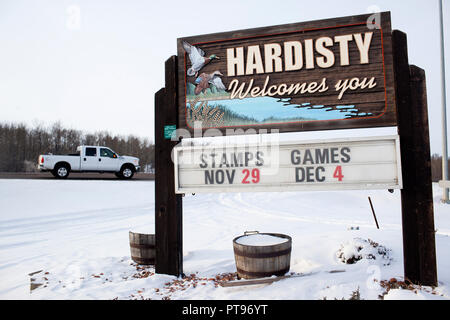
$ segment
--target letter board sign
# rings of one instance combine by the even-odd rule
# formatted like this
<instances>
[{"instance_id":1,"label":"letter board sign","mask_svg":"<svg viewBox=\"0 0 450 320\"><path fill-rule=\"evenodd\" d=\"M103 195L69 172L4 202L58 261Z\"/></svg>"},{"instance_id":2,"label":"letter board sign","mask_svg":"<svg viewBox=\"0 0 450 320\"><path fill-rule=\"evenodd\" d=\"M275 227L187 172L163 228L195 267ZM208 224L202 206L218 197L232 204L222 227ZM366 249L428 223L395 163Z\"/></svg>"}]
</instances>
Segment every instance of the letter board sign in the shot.
<instances>
[{"instance_id":1,"label":"letter board sign","mask_svg":"<svg viewBox=\"0 0 450 320\"><path fill-rule=\"evenodd\" d=\"M400 161L399 136L380 137L323 140L296 142L284 142L277 144L234 144L199 146L185 146L179 145L174 148L175 178L175 189L177 193L224 192L287 191L308 190L306 191L357 189L402 189Z\"/></svg>"}]
</instances>

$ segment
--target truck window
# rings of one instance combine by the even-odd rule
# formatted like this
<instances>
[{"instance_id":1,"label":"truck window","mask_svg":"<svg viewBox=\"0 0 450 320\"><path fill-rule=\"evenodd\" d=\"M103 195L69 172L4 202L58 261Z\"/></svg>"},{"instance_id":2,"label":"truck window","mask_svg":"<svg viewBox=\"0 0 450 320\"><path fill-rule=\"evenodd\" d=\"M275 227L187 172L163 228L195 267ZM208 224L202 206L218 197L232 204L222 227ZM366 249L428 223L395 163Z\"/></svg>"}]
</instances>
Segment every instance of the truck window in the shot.
<instances>
[{"instance_id":1,"label":"truck window","mask_svg":"<svg viewBox=\"0 0 450 320\"><path fill-rule=\"evenodd\" d=\"M115 156L114 151L113 153L110 149L104 148L100 148L100 156L103 157L107 157L114 158Z\"/></svg>"},{"instance_id":2,"label":"truck window","mask_svg":"<svg viewBox=\"0 0 450 320\"><path fill-rule=\"evenodd\" d=\"M88 147L87 147L85 152L86 156L96 156L96 148Z\"/></svg>"}]
</instances>

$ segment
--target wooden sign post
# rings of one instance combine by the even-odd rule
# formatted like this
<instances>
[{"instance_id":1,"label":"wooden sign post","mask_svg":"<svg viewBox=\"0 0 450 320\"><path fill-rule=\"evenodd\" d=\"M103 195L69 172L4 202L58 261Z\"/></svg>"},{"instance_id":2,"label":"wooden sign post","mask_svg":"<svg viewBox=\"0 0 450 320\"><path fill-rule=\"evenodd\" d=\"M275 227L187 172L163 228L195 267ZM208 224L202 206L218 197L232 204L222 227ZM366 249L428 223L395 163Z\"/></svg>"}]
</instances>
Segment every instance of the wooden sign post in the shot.
<instances>
[{"instance_id":1,"label":"wooden sign post","mask_svg":"<svg viewBox=\"0 0 450 320\"><path fill-rule=\"evenodd\" d=\"M155 95L155 229L156 261L155 268L157 273L169 274L178 276L183 273L182 244L182 195L175 193L174 165L171 157L172 149L178 143L172 140L167 134L167 128L172 128L177 125L177 109L176 105L177 89L176 83L177 77L176 66L177 56L173 56L165 62L165 88L158 91Z\"/></svg>"},{"instance_id":2,"label":"wooden sign post","mask_svg":"<svg viewBox=\"0 0 450 320\"><path fill-rule=\"evenodd\" d=\"M398 30L391 32L390 12L381 12L377 24L370 23L372 15L363 15L196 36L178 39L178 55L166 60L166 86L155 94L155 132L156 154L155 200L156 272L177 275L182 275L182 192L198 192L207 191L234 192L243 190L224 183L224 171L219 176L220 187L202 185L213 181L212 171L202 177L188 167L175 167L170 153L178 142L170 140L173 129L183 129L192 133L199 123L202 132L213 128L215 135L232 134L234 129L277 129L282 132L398 126L400 152L380 152L379 156L392 157L391 172L366 163L369 172L357 173L359 169L351 164L350 146L341 146L342 166L338 165L337 181L332 180L335 187L344 189L345 183L351 188L370 189L374 187L365 176L381 178L376 174L382 171L389 183L378 183L379 186L401 188L405 278L416 284L437 286L437 276L426 90L424 70L408 63L406 35ZM310 168L296 167L280 181L260 175L259 168L253 168L255 181L261 186L247 191L266 191L283 184L287 189L292 184L289 177L295 176L302 186L295 185L292 190L310 189L320 188L330 174L323 166ZM258 162L250 162L250 153L246 153L245 164L238 167L248 175L250 163L261 167L263 154L255 150L253 158ZM326 154L332 154L340 148L332 147L319 149L321 165L329 165ZM354 179L353 184L338 178L343 175L341 170L347 170ZM304 152L296 147L291 152L291 165L300 165L292 154ZM401 161L401 174L393 171L397 166L399 157ZM201 169L207 166L207 158L202 156ZM222 164L228 167L228 154ZM227 181L235 180L232 172ZM366 154L376 152L373 146Z\"/></svg>"},{"instance_id":3,"label":"wooden sign post","mask_svg":"<svg viewBox=\"0 0 450 320\"><path fill-rule=\"evenodd\" d=\"M398 132L400 136L400 141L402 160L403 189L401 191L402 215L404 268L405 278L416 284L437 286L437 276L433 204L428 120L425 75L425 71L408 63L407 42L406 34L397 30L393 30L393 38L394 72L395 76L398 117Z\"/></svg>"}]
</instances>

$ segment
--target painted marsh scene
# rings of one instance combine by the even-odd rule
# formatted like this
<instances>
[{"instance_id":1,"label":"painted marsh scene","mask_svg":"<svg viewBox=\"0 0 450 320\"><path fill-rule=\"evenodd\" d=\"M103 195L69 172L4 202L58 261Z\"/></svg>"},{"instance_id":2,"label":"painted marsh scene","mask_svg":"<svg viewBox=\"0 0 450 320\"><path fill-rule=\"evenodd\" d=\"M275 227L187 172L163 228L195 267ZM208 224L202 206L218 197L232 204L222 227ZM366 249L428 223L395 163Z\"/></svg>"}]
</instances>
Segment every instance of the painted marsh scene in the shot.
<instances>
[{"instance_id":1,"label":"painted marsh scene","mask_svg":"<svg viewBox=\"0 0 450 320\"><path fill-rule=\"evenodd\" d=\"M227 92L214 91L212 92L205 92L194 98L187 96L186 112L189 125L194 128L194 121L202 121L202 128L210 128L232 126L273 124L292 122L296 122L320 120L336 120L366 116L370 116L370 113L362 113L353 105L338 106L334 107L319 105L311 105L310 103L296 104L292 104L289 97L284 99L269 97L262 97L241 99L229 99Z\"/></svg>"}]
</instances>

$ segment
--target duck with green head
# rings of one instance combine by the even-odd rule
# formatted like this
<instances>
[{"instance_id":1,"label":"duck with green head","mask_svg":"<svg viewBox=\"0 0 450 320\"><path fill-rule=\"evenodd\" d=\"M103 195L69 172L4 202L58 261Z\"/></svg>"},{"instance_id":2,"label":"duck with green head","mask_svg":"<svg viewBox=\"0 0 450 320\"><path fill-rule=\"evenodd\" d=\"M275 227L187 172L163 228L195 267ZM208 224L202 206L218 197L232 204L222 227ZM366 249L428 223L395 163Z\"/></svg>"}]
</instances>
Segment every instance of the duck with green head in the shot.
<instances>
[{"instance_id":1,"label":"duck with green head","mask_svg":"<svg viewBox=\"0 0 450 320\"><path fill-rule=\"evenodd\" d=\"M193 46L188 43L184 41L183 42L183 47L188 54L192 65L187 71L187 75L189 76L193 76L197 77L198 73L201 69L204 66L213 60L217 60L220 59L219 57L214 54L210 55L209 57L205 57L205 52L201 49L197 47Z\"/></svg>"}]
</instances>

